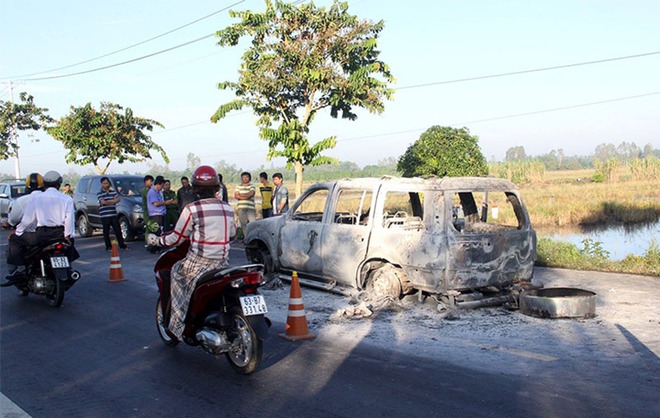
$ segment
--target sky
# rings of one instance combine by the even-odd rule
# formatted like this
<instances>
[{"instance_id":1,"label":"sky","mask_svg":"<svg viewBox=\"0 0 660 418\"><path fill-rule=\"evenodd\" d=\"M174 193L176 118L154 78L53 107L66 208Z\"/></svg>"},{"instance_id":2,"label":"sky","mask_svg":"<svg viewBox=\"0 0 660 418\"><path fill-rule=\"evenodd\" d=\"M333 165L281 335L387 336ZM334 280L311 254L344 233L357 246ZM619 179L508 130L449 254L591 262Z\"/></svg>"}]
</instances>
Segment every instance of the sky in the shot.
<instances>
[{"instance_id":1,"label":"sky","mask_svg":"<svg viewBox=\"0 0 660 418\"><path fill-rule=\"evenodd\" d=\"M311 142L335 135L338 142L326 155L365 166L389 157L397 158L427 129L435 125L469 128L488 160L502 160L508 148L522 145L528 155L538 155L562 148L565 155L591 155L598 144L629 142L660 148L660 24L660 1L571 0L500 1L496 0L397 1L349 0L349 12L363 19L386 22L378 41L382 61L388 64L396 80L394 99L385 103L385 111L377 116L359 108L356 122L330 118L329 112L320 112L310 127ZM7 36L0 37L0 100L18 99L19 92L26 91L57 120L69 113L70 107L113 102L132 109L136 115L161 122L166 129L155 128L151 138L168 152L171 170L185 169L187 153L195 153L205 165L224 161L246 170L283 166L284 160L266 161L267 143L259 138L254 115L248 111L235 112L215 125L209 121L218 106L233 99L233 93L216 89L220 81L237 81L241 55L246 48L247 40L232 48L219 47L211 34L235 22L224 9L264 11L264 0L192 0L184 2L177 0L91 2L80 0L41 1L33 0L3 0L0 5L0 25ZM43 131L19 134L21 174L48 170L92 172L94 167L67 165L63 146ZM165 164L159 154L146 164L111 164L109 172L145 172L151 164ZM497 77L487 76L591 62L604 62ZM0 161L0 173L14 174L15 159ZM332 1L315 1L316 6L331 6ZM210 37L161 53L156 53L205 37ZM646 54L635 58L610 59ZM80 72L85 74L51 78Z\"/></svg>"}]
</instances>

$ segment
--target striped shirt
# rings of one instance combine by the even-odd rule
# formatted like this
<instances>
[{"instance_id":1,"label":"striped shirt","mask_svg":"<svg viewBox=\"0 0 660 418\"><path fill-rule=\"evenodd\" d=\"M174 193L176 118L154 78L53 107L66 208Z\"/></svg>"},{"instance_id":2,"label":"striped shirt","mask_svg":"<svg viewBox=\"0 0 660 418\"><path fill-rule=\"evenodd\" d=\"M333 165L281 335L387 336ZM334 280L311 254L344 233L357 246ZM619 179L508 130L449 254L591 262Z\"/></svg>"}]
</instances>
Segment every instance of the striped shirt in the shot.
<instances>
[{"instance_id":1,"label":"striped shirt","mask_svg":"<svg viewBox=\"0 0 660 418\"><path fill-rule=\"evenodd\" d=\"M101 190L101 191L97 193L97 197L99 201L99 214L101 218L109 218L113 217L117 215L116 204L108 205L103 205L100 203L104 200L112 200L118 196L115 190L110 189L106 191Z\"/></svg>"},{"instance_id":2,"label":"striped shirt","mask_svg":"<svg viewBox=\"0 0 660 418\"><path fill-rule=\"evenodd\" d=\"M256 210L254 195L251 199L242 200L238 200L237 206L237 210L248 209ZM242 184L235 187L239 194L246 195L251 192L254 194L256 190L254 184L250 184L244 185Z\"/></svg>"},{"instance_id":3,"label":"striped shirt","mask_svg":"<svg viewBox=\"0 0 660 418\"><path fill-rule=\"evenodd\" d=\"M187 239L191 240L189 252L201 257L209 259L224 260L228 258L231 238L236 234L236 230L233 207L217 198L210 198L193 202L184 207L176 225L173 231L161 237L159 242L167 246L177 246Z\"/></svg>"}]
</instances>

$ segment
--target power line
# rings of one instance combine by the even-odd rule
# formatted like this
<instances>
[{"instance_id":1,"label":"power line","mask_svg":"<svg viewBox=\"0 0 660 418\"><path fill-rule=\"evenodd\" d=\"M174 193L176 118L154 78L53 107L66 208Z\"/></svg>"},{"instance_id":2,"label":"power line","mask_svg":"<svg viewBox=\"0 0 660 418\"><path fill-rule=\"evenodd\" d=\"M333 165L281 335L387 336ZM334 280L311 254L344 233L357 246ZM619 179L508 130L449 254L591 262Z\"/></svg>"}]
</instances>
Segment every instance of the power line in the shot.
<instances>
[{"instance_id":1,"label":"power line","mask_svg":"<svg viewBox=\"0 0 660 418\"><path fill-rule=\"evenodd\" d=\"M226 7L188 23L163 33L148 39L108 53L96 57L72 64L44 71L9 77L5 77L9 79L28 77L36 75L43 74L70 68L101 59L134 48L162 37L199 22L224 11L245 1L246 0L241 0Z\"/></svg>"},{"instance_id":2,"label":"power line","mask_svg":"<svg viewBox=\"0 0 660 418\"><path fill-rule=\"evenodd\" d=\"M70 77L90 73L112 68L142 60L189 45L209 38L215 36L215 33L213 33L169 48L146 55L129 60L89 70L60 75L42 77L22 79L24 81L37 81Z\"/></svg>"},{"instance_id":3,"label":"power line","mask_svg":"<svg viewBox=\"0 0 660 418\"><path fill-rule=\"evenodd\" d=\"M602 63L643 57L660 54L660 51L656 51L645 53L604 59L556 66L510 72L495 74L449 80L413 85L400 87L396 90L401 90L438 85L457 83L485 79L503 77L522 74L568 68Z\"/></svg>"}]
</instances>

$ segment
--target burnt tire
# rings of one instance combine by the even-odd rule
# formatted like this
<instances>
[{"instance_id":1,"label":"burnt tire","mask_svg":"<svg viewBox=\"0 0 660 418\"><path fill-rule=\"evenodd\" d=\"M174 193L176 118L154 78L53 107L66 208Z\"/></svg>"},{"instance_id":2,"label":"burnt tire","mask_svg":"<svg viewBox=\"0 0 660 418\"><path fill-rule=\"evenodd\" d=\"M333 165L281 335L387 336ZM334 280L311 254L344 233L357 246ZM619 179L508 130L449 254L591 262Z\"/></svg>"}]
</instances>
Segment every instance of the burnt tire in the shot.
<instances>
[{"instance_id":1,"label":"burnt tire","mask_svg":"<svg viewBox=\"0 0 660 418\"><path fill-rule=\"evenodd\" d=\"M388 264L374 270L370 273L366 283L366 290L369 296L374 299L389 298L395 300L399 299L402 294L404 288L403 283L408 283L405 273L402 270Z\"/></svg>"},{"instance_id":2,"label":"burnt tire","mask_svg":"<svg viewBox=\"0 0 660 418\"><path fill-rule=\"evenodd\" d=\"M236 334L235 338L232 342L233 347L226 355L228 361L231 366L237 373L246 375L255 371L258 367L261 361L263 354L263 341L259 338L240 308L236 306L231 309L233 330Z\"/></svg>"},{"instance_id":3,"label":"burnt tire","mask_svg":"<svg viewBox=\"0 0 660 418\"><path fill-rule=\"evenodd\" d=\"M157 301L156 314L156 324L159 335L164 344L170 347L176 346L180 342L167 328L164 324L164 315L162 309L161 299L159 297Z\"/></svg>"},{"instance_id":4,"label":"burnt tire","mask_svg":"<svg viewBox=\"0 0 660 418\"><path fill-rule=\"evenodd\" d=\"M255 249L246 249L247 257L252 263L258 264L262 264L264 267L263 275L266 276L274 272L275 271L272 258L270 253L267 248L260 247Z\"/></svg>"},{"instance_id":5,"label":"burnt tire","mask_svg":"<svg viewBox=\"0 0 660 418\"><path fill-rule=\"evenodd\" d=\"M93 234L93 229L90 225L87 216L84 214L80 214L77 218L76 226L78 233L80 237L89 237Z\"/></svg>"},{"instance_id":6,"label":"burnt tire","mask_svg":"<svg viewBox=\"0 0 660 418\"><path fill-rule=\"evenodd\" d=\"M541 318L591 318L595 317L595 313L597 296L596 293L583 289L558 287L554 288L536 289L523 292L520 297L520 312L526 315Z\"/></svg>"}]
</instances>

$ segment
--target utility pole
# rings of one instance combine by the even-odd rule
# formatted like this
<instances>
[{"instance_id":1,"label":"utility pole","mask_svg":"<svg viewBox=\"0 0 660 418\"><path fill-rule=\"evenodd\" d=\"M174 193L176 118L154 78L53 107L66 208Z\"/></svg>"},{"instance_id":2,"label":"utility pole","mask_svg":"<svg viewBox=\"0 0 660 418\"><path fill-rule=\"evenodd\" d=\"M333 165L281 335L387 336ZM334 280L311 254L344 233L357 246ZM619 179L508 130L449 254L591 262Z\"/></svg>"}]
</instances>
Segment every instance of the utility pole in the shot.
<instances>
[{"instance_id":1,"label":"utility pole","mask_svg":"<svg viewBox=\"0 0 660 418\"><path fill-rule=\"evenodd\" d=\"M17 131L12 124L11 128L11 136L10 141L12 141L14 145L15 167L15 179L17 180L21 178L20 173L20 166L18 146L18 136ZM9 101L13 106L13 82L8 80L9 88Z\"/></svg>"}]
</instances>

